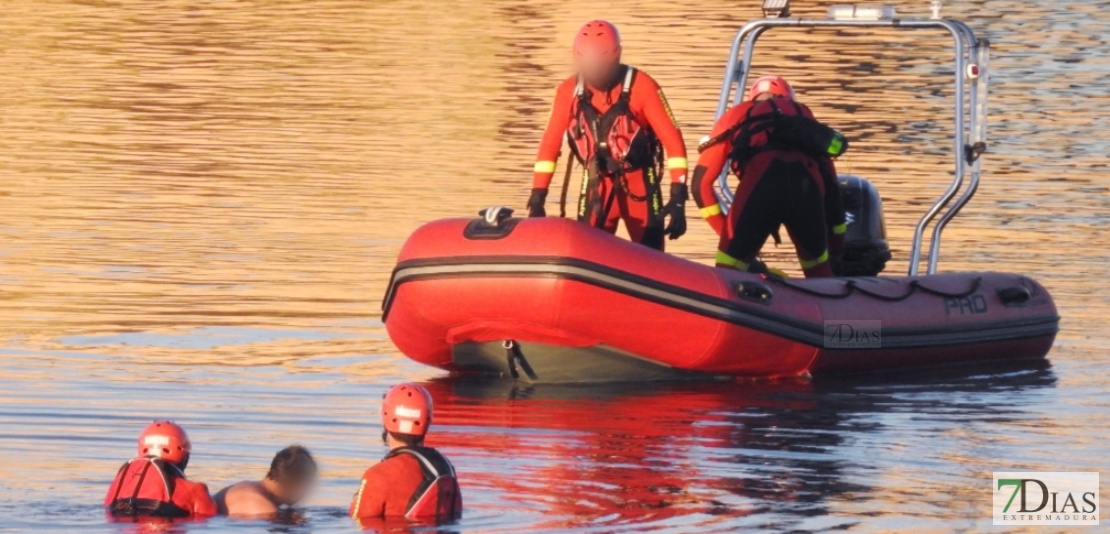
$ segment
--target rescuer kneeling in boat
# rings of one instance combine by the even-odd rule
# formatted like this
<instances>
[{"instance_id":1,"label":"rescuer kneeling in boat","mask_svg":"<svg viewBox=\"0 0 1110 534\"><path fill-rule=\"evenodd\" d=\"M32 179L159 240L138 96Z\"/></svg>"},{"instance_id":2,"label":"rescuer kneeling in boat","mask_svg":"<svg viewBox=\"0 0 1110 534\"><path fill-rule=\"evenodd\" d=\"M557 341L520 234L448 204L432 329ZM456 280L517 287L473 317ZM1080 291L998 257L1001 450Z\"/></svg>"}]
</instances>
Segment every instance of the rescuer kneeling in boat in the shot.
<instances>
[{"instance_id":1,"label":"rescuer kneeling in boat","mask_svg":"<svg viewBox=\"0 0 1110 534\"><path fill-rule=\"evenodd\" d=\"M761 273L768 268L757 258L767 238L774 235L777 243L779 226L784 224L793 242L806 278L835 276L832 265L839 258L846 230L846 219L833 158L846 151L847 142L841 134L817 121L806 106L796 101L794 91L783 77L767 76L757 80L751 87L746 101L728 110L717 122L710 137L699 148L700 155L693 177L694 198L703 215L720 237L716 266ZM726 161L731 161L731 170L741 179L727 221L722 213L713 192L713 185Z\"/></svg>"},{"instance_id":2,"label":"rescuer kneeling in boat","mask_svg":"<svg viewBox=\"0 0 1110 534\"><path fill-rule=\"evenodd\" d=\"M615 234L619 220L623 219L631 240L660 250L664 249L664 234L675 240L686 232L685 203L688 197L686 177L688 167L684 142L661 88L645 72L620 63L621 45L618 31L611 23L599 20L584 24L575 36L573 54L579 73L565 80L557 89L553 108L542 140L534 170L533 187L528 204L530 217L545 217L545 201L565 134L574 156L585 169L577 216L580 221ZM664 161L671 177L670 198L665 206L662 200L661 183ZM671 219L664 229L664 219L669 215Z\"/></svg>"},{"instance_id":3,"label":"rescuer kneeling in boat","mask_svg":"<svg viewBox=\"0 0 1110 534\"><path fill-rule=\"evenodd\" d=\"M382 406L383 438L391 449L382 461L366 471L349 509L350 516L357 520L388 517L403 517L408 519L444 521L458 518L462 510L462 497L453 465L439 452L424 445L424 439L432 420L432 399L426 388L413 384L401 384L390 389L384 398Z\"/></svg>"},{"instance_id":4,"label":"rescuer kneeling in boat","mask_svg":"<svg viewBox=\"0 0 1110 534\"><path fill-rule=\"evenodd\" d=\"M291 507L301 500L314 483L317 472L317 464L306 448L295 445L284 448L276 454L265 477L260 481L242 481L223 489L214 496L220 514L236 517L246 517L257 518L272 517L284 507Z\"/></svg>"},{"instance_id":5,"label":"rescuer kneeling in boat","mask_svg":"<svg viewBox=\"0 0 1110 534\"><path fill-rule=\"evenodd\" d=\"M173 518L216 516L217 508L205 484L186 480L184 472L189 460L191 445L188 437L183 428L169 421L156 421L148 426L141 434L138 441L138 456L128 461L120 468L105 497L104 504L110 516L121 518Z\"/></svg>"}]
</instances>

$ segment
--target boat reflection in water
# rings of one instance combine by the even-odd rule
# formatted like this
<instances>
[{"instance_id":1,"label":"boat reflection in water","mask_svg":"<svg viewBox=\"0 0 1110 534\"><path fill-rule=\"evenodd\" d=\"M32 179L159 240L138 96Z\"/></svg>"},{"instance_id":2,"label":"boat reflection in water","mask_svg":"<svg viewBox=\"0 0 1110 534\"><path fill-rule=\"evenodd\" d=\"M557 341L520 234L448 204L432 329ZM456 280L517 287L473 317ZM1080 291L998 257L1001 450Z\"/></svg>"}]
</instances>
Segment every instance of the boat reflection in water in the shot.
<instances>
[{"instance_id":1,"label":"boat reflection in water","mask_svg":"<svg viewBox=\"0 0 1110 534\"><path fill-rule=\"evenodd\" d=\"M908 456L929 470L935 454L967 455L967 451L946 450L948 433L980 421L1018 421L1028 415L1016 399L1055 386L1056 378L1046 362L1027 362L983 375L971 368L911 377L885 377L881 386L860 379L811 381L612 384L603 386L527 385L500 380L476 381L461 376L427 383L436 403L436 445L471 457L461 472L464 485L499 494L500 507L537 515L537 530L609 526L708 527L751 523L776 528L830 526L861 521L859 515L836 517L838 500L882 508L889 489L912 477L915 469L898 466ZM921 429L906 442L906 430L899 421L911 416ZM979 458L967 456L961 477L984 467ZM900 513L911 513L898 496Z\"/></svg>"}]
</instances>

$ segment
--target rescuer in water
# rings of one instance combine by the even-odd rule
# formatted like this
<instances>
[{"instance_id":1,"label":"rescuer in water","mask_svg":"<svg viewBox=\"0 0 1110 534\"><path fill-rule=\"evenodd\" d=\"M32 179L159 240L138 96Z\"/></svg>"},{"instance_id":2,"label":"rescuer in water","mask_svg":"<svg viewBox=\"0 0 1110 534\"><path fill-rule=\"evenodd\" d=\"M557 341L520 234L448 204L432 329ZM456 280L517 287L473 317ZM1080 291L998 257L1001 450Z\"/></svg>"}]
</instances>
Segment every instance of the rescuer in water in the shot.
<instances>
[{"instance_id":1,"label":"rescuer in water","mask_svg":"<svg viewBox=\"0 0 1110 534\"><path fill-rule=\"evenodd\" d=\"M433 405L431 396L425 388L414 384L400 384L390 389L384 397L381 413L384 430L383 438L391 449L383 460L366 471L349 509L350 516L356 520L395 517L403 517L407 519L445 521L458 518L462 510L462 498L454 467L443 455L433 448L424 446L424 440L432 420Z\"/></svg>"},{"instance_id":2,"label":"rescuer in water","mask_svg":"<svg viewBox=\"0 0 1110 534\"><path fill-rule=\"evenodd\" d=\"M104 506L110 515L117 518L176 518L216 516L217 508L205 484L187 480L184 473L191 453L191 443L183 428L169 421L157 421L150 424L138 437L138 455L124 464L119 470L104 499Z\"/></svg>"}]
</instances>

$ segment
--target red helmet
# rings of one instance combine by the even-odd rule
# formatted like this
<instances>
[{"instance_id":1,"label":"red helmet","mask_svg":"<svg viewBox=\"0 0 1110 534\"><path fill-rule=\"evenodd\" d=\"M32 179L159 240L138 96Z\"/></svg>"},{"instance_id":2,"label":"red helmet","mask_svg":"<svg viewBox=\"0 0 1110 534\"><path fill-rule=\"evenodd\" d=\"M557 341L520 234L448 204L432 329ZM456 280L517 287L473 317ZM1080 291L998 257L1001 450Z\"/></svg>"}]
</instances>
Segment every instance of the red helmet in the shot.
<instances>
[{"instance_id":1,"label":"red helmet","mask_svg":"<svg viewBox=\"0 0 1110 534\"><path fill-rule=\"evenodd\" d=\"M394 433L422 436L426 434L432 419L433 402L430 393L424 388L416 384L406 383L392 387L385 395L382 405L382 421L386 431Z\"/></svg>"},{"instance_id":2,"label":"red helmet","mask_svg":"<svg viewBox=\"0 0 1110 534\"><path fill-rule=\"evenodd\" d=\"M138 441L138 456L152 456L164 459L174 464L183 464L187 459L191 450L191 444L185 430L178 425L169 421L154 421L140 435Z\"/></svg>"},{"instance_id":3,"label":"red helmet","mask_svg":"<svg viewBox=\"0 0 1110 534\"><path fill-rule=\"evenodd\" d=\"M618 29L612 24L603 20L595 20L586 23L577 32L573 47L574 60L581 66L586 63L609 65L619 64L621 53L621 44Z\"/></svg>"},{"instance_id":4,"label":"red helmet","mask_svg":"<svg viewBox=\"0 0 1110 534\"><path fill-rule=\"evenodd\" d=\"M793 88L790 85L783 77L775 75L759 77L751 86L747 96L747 100L751 101L763 94L770 94L775 97L794 99L795 95Z\"/></svg>"}]
</instances>

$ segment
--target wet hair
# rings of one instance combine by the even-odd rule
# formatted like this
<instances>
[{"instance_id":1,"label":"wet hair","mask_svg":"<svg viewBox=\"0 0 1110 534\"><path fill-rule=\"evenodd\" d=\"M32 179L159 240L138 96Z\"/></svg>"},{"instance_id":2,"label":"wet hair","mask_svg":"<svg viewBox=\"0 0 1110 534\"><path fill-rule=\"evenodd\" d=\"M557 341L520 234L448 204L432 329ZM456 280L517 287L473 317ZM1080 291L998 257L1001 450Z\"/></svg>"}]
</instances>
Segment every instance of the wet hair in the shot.
<instances>
[{"instance_id":1,"label":"wet hair","mask_svg":"<svg viewBox=\"0 0 1110 534\"><path fill-rule=\"evenodd\" d=\"M388 432L389 436L407 446L422 446L424 441L424 436L391 432Z\"/></svg>"},{"instance_id":2,"label":"wet hair","mask_svg":"<svg viewBox=\"0 0 1110 534\"><path fill-rule=\"evenodd\" d=\"M280 484L307 482L315 476L317 471L317 464L307 449L298 445L293 445L283 449L277 453L272 461L269 471L266 477Z\"/></svg>"}]
</instances>

